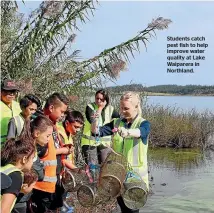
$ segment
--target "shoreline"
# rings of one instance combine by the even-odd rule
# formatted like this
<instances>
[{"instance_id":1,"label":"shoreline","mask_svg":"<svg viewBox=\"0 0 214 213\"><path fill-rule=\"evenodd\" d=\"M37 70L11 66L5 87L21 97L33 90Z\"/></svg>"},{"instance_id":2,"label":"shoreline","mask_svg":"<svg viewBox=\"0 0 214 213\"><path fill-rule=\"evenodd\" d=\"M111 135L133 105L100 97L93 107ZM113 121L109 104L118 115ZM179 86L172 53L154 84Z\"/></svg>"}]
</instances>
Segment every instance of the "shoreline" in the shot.
<instances>
[{"instance_id":1,"label":"shoreline","mask_svg":"<svg viewBox=\"0 0 214 213\"><path fill-rule=\"evenodd\" d=\"M204 97L213 97L214 95L214 94L187 94L185 95L181 94L177 94L163 93L157 93L145 92L144 94L148 96L189 96Z\"/></svg>"}]
</instances>

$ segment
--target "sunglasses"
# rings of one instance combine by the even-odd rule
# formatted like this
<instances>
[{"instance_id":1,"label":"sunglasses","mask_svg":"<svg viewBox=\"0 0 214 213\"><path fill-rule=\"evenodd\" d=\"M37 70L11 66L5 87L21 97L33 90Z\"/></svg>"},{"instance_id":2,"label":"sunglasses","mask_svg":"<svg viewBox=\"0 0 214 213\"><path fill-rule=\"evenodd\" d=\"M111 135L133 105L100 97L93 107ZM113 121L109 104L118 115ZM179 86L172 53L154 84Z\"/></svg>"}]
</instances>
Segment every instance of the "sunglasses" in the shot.
<instances>
[{"instance_id":1,"label":"sunglasses","mask_svg":"<svg viewBox=\"0 0 214 213\"><path fill-rule=\"evenodd\" d=\"M105 101L105 99L97 98L95 99L98 100L99 100L103 102Z\"/></svg>"},{"instance_id":2,"label":"sunglasses","mask_svg":"<svg viewBox=\"0 0 214 213\"><path fill-rule=\"evenodd\" d=\"M6 91L8 90L3 90L3 92L7 95L16 95L18 92L16 90Z\"/></svg>"}]
</instances>

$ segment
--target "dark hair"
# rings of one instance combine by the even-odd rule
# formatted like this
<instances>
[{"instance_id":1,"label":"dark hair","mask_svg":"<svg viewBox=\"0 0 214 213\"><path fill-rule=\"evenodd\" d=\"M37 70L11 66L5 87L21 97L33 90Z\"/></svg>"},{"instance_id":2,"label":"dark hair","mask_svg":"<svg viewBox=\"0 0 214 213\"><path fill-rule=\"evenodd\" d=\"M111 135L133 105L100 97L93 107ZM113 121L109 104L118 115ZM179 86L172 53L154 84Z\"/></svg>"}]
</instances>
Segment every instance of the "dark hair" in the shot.
<instances>
[{"instance_id":1,"label":"dark hair","mask_svg":"<svg viewBox=\"0 0 214 213\"><path fill-rule=\"evenodd\" d=\"M26 120L25 125L24 123L24 127L20 136L21 139L22 137L25 141L26 138L32 138L32 134L35 130L39 130L41 132L45 132L49 126L53 126L53 124L51 120L45 116L41 115L38 116L34 119L30 121L31 120Z\"/></svg>"},{"instance_id":2,"label":"dark hair","mask_svg":"<svg viewBox=\"0 0 214 213\"><path fill-rule=\"evenodd\" d=\"M106 99L106 103L107 103L105 107L107 107L109 105L110 101L109 97L108 92L103 89L101 89L97 91L95 95L95 98L97 94L102 94L104 99L105 101Z\"/></svg>"},{"instance_id":3,"label":"dark hair","mask_svg":"<svg viewBox=\"0 0 214 213\"><path fill-rule=\"evenodd\" d=\"M24 171L24 179L23 183L26 184L28 184L29 187L30 185L38 180L38 176L36 172L32 169L29 171Z\"/></svg>"},{"instance_id":4,"label":"dark hair","mask_svg":"<svg viewBox=\"0 0 214 213\"><path fill-rule=\"evenodd\" d=\"M35 146L31 138L25 138L25 140L20 138L19 140L11 139L7 140L4 145L3 149L1 151L1 162L2 166L4 166L11 163L11 164L15 164L17 161L21 159L25 156L27 156L27 160L35 151Z\"/></svg>"},{"instance_id":5,"label":"dark hair","mask_svg":"<svg viewBox=\"0 0 214 213\"><path fill-rule=\"evenodd\" d=\"M66 111L65 114L65 116L66 114L65 119L63 123L65 123L65 121L68 121L70 123L79 122L80 124L84 124L84 118L82 114L80 113L82 112L76 111Z\"/></svg>"},{"instance_id":6,"label":"dark hair","mask_svg":"<svg viewBox=\"0 0 214 213\"><path fill-rule=\"evenodd\" d=\"M20 100L20 105L21 109L24 108L25 108L32 104L33 103L35 103L39 109L41 107L41 103L39 99L39 98L34 95L30 94L26 95Z\"/></svg>"},{"instance_id":7,"label":"dark hair","mask_svg":"<svg viewBox=\"0 0 214 213\"><path fill-rule=\"evenodd\" d=\"M61 105L61 101L62 102L66 105L70 104L69 103L69 101L67 97L63 94L58 93L54 93L48 97L45 104L44 108L47 109L50 105L59 106Z\"/></svg>"}]
</instances>

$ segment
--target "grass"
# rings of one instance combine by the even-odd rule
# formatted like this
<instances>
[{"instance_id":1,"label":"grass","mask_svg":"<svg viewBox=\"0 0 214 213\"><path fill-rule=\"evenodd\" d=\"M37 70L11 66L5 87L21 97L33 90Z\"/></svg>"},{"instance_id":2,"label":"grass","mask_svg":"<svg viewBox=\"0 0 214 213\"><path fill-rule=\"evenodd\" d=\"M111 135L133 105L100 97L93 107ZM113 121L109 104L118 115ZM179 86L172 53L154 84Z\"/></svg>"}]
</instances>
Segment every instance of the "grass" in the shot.
<instances>
[{"instance_id":1,"label":"grass","mask_svg":"<svg viewBox=\"0 0 214 213\"><path fill-rule=\"evenodd\" d=\"M207 112L200 113L194 110L188 112L184 112L179 109L175 107L151 106L143 108L143 117L151 122L151 132L149 142L151 147L162 147L185 148L200 148L204 149L208 148L213 144L209 144L208 140L209 136L214 133L213 125L214 127L214 114L210 112L206 111Z\"/></svg>"}]
</instances>

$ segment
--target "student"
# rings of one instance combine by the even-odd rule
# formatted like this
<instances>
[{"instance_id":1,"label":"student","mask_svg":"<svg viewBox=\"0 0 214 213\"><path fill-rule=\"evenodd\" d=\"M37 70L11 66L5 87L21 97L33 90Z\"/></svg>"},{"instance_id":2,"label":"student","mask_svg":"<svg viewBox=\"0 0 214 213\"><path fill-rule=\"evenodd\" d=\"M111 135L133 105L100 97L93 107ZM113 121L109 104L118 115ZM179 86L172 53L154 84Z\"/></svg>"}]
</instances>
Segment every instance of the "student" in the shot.
<instances>
[{"instance_id":1,"label":"student","mask_svg":"<svg viewBox=\"0 0 214 213\"><path fill-rule=\"evenodd\" d=\"M35 95L29 94L27 95L25 95L20 101L20 106L21 110L22 110L20 114L11 118L8 125L7 139L13 138L17 138L20 135L23 128L24 122L25 120L30 118L32 114L34 114L41 105L40 101Z\"/></svg>"},{"instance_id":2,"label":"student","mask_svg":"<svg viewBox=\"0 0 214 213\"><path fill-rule=\"evenodd\" d=\"M61 147L62 144L60 142L57 130L56 123L63 118L64 114L67 109L68 103L68 99L64 95L57 93L53 93L47 100L44 109L44 115L52 121L53 127L53 132L48 143L48 151L46 155L40 158L40 160L44 161L45 167L45 174L46 178L43 180L45 181L37 182L35 186L32 197L33 205L38 206L34 213L41 213L45 212L49 210L56 210L63 205L62 195L64 192L61 184L60 175L62 169L61 156L62 154L66 155L71 153L70 147Z\"/></svg>"},{"instance_id":3,"label":"student","mask_svg":"<svg viewBox=\"0 0 214 213\"><path fill-rule=\"evenodd\" d=\"M19 90L16 84L13 80L7 80L4 80L1 85L1 92L0 111L1 111L0 118L1 119L0 122L1 129L0 133L1 137L1 146L3 146L6 140L8 127L9 120L14 116L16 116L20 114L21 110L19 105L15 100L17 94Z\"/></svg>"},{"instance_id":4,"label":"student","mask_svg":"<svg viewBox=\"0 0 214 213\"><path fill-rule=\"evenodd\" d=\"M35 153L35 147L31 140L24 141L20 139L20 140L16 141L13 139L11 139L6 142L4 147L1 152L1 172L7 175L11 178L12 182L12 184L7 188L2 190L1 193L1 212L4 213L10 213L13 208L16 201L18 195L21 189L23 180L23 175L22 170L30 170L33 164L33 160Z\"/></svg>"},{"instance_id":5,"label":"student","mask_svg":"<svg viewBox=\"0 0 214 213\"><path fill-rule=\"evenodd\" d=\"M29 171L24 172L24 179L21 190L17 198L16 204L15 205L12 211L12 213L27 213L27 203L30 198L30 197L32 193L33 188L36 183L38 179L36 172L32 169Z\"/></svg>"},{"instance_id":6,"label":"student","mask_svg":"<svg viewBox=\"0 0 214 213\"><path fill-rule=\"evenodd\" d=\"M128 92L121 96L120 103L120 111L122 118L115 119L109 123L104 125L103 127L97 128L100 115L99 113L95 113L95 120L92 124L92 131L94 134L98 134L102 137L108 135L113 135L113 149L117 152L123 154L127 159L129 163L133 168L133 170L140 174L148 189L149 189L148 174L147 158L148 140L148 136L150 132L150 123L142 117L142 113L141 108L140 99L139 95L133 92ZM139 213L139 210L132 210L126 207L122 198L123 197L118 197L117 199L121 209L122 213L130 213L132 212ZM113 132L116 131L116 133Z\"/></svg>"},{"instance_id":7,"label":"student","mask_svg":"<svg viewBox=\"0 0 214 213\"><path fill-rule=\"evenodd\" d=\"M33 168L36 172L38 176L38 181L42 181L45 177L44 171L47 165L42 161L43 157L48 153L48 144L52 134L53 130L53 123L47 117L43 115L38 115L35 119L31 120L27 120L25 124L22 132L20 136L24 141L26 137L27 138L32 138L36 147L36 154L34 159Z\"/></svg>"},{"instance_id":8,"label":"student","mask_svg":"<svg viewBox=\"0 0 214 213\"><path fill-rule=\"evenodd\" d=\"M64 121L62 122L62 126L59 125L57 126L61 141L66 145L71 145L72 148L73 146L73 150L71 154L67 156L66 160L64 160L64 163L66 167L70 169L74 169L78 167L75 166L75 161L74 146L72 137L76 135L80 131L83 126L84 122L84 118L82 114L78 111L67 111L66 114Z\"/></svg>"},{"instance_id":9,"label":"student","mask_svg":"<svg viewBox=\"0 0 214 213\"><path fill-rule=\"evenodd\" d=\"M91 163L96 164L103 162L105 159L110 150L110 149L107 147L111 145L111 136L107 136L100 138L97 142L97 138L91 135L91 124L93 120L92 116L96 110L101 115L99 118L99 123L98 123L100 127L107 123L108 123L114 118L119 118L119 114L114 110L113 106L110 105L110 101L108 93L104 90L102 89L96 92L95 97L95 102L87 105L86 110L86 119L84 127L83 134L81 141L82 150L85 160L87 164Z\"/></svg>"}]
</instances>

